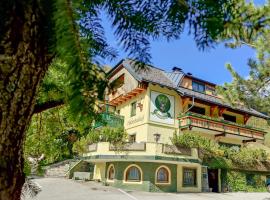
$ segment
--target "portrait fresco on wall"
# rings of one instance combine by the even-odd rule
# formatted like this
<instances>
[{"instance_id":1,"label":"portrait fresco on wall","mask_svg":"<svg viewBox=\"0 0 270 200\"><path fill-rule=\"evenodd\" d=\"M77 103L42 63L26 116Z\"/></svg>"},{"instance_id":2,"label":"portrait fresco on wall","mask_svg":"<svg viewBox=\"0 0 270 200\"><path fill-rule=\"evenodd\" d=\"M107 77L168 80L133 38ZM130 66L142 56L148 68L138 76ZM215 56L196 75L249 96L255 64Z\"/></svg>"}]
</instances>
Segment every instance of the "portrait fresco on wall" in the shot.
<instances>
[{"instance_id":1,"label":"portrait fresco on wall","mask_svg":"<svg viewBox=\"0 0 270 200\"><path fill-rule=\"evenodd\" d=\"M151 91L151 95L150 114L150 120L152 121L164 123L169 124L174 124L174 97L170 95L165 94L153 91Z\"/></svg>"}]
</instances>

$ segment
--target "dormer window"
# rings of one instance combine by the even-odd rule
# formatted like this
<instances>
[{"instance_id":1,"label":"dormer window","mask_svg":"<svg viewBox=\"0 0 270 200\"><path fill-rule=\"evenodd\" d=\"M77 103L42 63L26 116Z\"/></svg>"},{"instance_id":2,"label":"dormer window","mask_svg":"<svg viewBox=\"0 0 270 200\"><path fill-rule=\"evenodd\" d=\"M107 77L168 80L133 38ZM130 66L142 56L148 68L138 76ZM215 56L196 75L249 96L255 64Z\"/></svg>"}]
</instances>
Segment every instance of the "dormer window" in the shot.
<instances>
[{"instance_id":1,"label":"dormer window","mask_svg":"<svg viewBox=\"0 0 270 200\"><path fill-rule=\"evenodd\" d=\"M192 90L203 93L205 93L205 84L195 81L192 81Z\"/></svg>"}]
</instances>

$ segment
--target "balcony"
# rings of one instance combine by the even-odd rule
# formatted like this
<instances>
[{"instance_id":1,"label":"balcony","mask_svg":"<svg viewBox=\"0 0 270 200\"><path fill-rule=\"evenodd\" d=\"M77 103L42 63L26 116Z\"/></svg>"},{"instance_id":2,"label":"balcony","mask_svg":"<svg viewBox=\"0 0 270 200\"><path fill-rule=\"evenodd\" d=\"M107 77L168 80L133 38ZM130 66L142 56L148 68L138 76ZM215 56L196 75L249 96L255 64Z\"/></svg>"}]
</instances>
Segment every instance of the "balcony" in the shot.
<instances>
[{"instance_id":1,"label":"balcony","mask_svg":"<svg viewBox=\"0 0 270 200\"><path fill-rule=\"evenodd\" d=\"M193 127L199 131L202 130L207 130L208 133L214 133L216 137L217 136L224 136L231 135L238 138L243 139L243 143L244 141L253 140L264 140L264 136L266 133L264 130L253 127L247 125L234 123L220 119L210 117L202 115L189 112L179 117L179 123L180 129L185 129L187 128L192 129Z\"/></svg>"},{"instance_id":2,"label":"balcony","mask_svg":"<svg viewBox=\"0 0 270 200\"><path fill-rule=\"evenodd\" d=\"M123 127L124 123L124 118L123 116L108 112L103 112L105 113L101 113L98 119L98 120L95 121L93 125L93 128L100 128L106 126L115 127L115 128L119 127Z\"/></svg>"},{"instance_id":3,"label":"balcony","mask_svg":"<svg viewBox=\"0 0 270 200\"><path fill-rule=\"evenodd\" d=\"M158 143L145 142L135 143L128 143L121 145L117 147L107 142L101 142L93 144L88 146L88 152L85 154L83 156L85 160L98 161L103 161L110 160L108 161L117 160L124 161L122 160L143 161L141 160L147 161L151 160L157 162L163 160L174 162L187 162L187 160L191 162L198 162L198 152L196 148L177 147L173 145L164 144Z\"/></svg>"}]
</instances>

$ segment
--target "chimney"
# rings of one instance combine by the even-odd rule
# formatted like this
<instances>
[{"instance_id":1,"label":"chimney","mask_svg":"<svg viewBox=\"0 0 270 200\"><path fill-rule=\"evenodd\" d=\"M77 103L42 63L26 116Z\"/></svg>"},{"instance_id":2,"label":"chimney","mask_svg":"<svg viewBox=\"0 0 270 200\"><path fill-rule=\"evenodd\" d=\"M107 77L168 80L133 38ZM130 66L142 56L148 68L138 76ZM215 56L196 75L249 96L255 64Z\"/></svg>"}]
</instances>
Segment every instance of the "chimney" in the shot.
<instances>
[{"instance_id":1,"label":"chimney","mask_svg":"<svg viewBox=\"0 0 270 200\"><path fill-rule=\"evenodd\" d=\"M182 72L182 69L176 66L175 65L172 69L173 72Z\"/></svg>"}]
</instances>

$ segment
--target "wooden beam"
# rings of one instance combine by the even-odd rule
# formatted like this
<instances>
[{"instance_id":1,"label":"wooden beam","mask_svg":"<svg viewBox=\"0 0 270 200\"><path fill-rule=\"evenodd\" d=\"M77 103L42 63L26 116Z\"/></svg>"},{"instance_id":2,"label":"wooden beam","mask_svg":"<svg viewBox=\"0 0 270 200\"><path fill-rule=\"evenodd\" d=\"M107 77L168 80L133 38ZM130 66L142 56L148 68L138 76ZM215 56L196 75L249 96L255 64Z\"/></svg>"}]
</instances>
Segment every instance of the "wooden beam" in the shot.
<instances>
[{"instance_id":1,"label":"wooden beam","mask_svg":"<svg viewBox=\"0 0 270 200\"><path fill-rule=\"evenodd\" d=\"M122 99L127 100L131 99L131 97L125 96L123 96Z\"/></svg>"},{"instance_id":2,"label":"wooden beam","mask_svg":"<svg viewBox=\"0 0 270 200\"><path fill-rule=\"evenodd\" d=\"M226 135L226 133L224 132L219 134L214 135L215 138L220 137L225 137Z\"/></svg>"},{"instance_id":3,"label":"wooden beam","mask_svg":"<svg viewBox=\"0 0 270 200\"><path fill-rule=\"evenodd\" d=\"M213 117L215 110L219 107L215 105L214 106L210 106L210 116Z\"/></svg>"},{"instance_id":4,"label":"wooden beam","mask_svg":"<svg viewBox=\"0 0 270 200\"><path fill-rule=\"evenodd\" d=\"M245 114L244 117L244 124L246 124L248 120L251 116L247 114Z\"/></svg>"},{"instance_id":5,"label":"wooden beam","mask_svg":"<svg viewBox=\"0 0 270 200\"><path fill-rule=\"evenodd\" d=\"M228 109L224 108L219 108L219 110L218 115L221 116L222 116L222 114Z\"/></svg>"},{"instance_id":6,"label":"wooden beam","mask_svg":"<svg viewBox=\"0 0 270 200\"><path fill-rule=\"evenodd\" d=\"M242 140L242 141L244 144L250 142L256 142L256 141L255 137L254 139L246 140Z\"/></svg>"},{"instance_id":7,"label":"wooden beam","mask_svg":"<svg viewBox=\"0 0 270 200\"><path fill-rule=\"evenodd\" d=\"M184 109L190 100L190 98L189 97L186 97L182 98L182 105L183 109Z\"/></svg>"},{"instance_id":8,"label":"wooden beam","mask_svg":"<svg viewBox=\"0 0 270 200\"><path fill-rule=\"evenodd\" d=\"M140 91L134 90L128 93L131 94L135 94L136 95L140 93Z\"/></svg>"}]
</instances>

